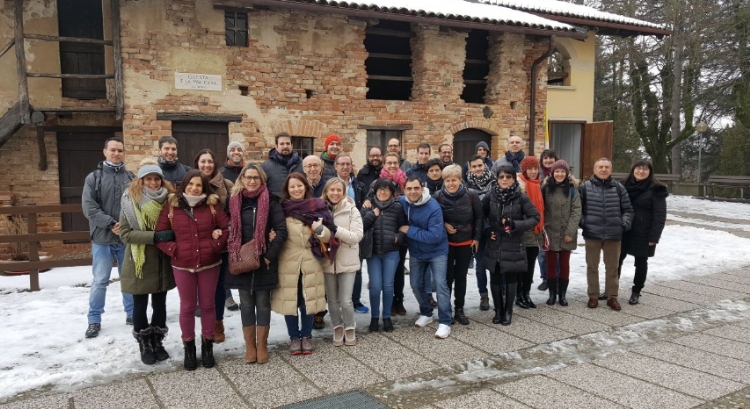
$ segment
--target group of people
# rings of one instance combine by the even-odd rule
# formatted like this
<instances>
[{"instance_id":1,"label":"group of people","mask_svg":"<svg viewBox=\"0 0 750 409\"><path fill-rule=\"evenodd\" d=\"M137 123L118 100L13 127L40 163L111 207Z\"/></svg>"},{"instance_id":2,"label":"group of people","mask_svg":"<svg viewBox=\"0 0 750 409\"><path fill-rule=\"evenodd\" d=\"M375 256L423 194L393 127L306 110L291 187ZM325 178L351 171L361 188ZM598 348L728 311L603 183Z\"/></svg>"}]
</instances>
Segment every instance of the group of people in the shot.
<instances>
[{"instance_id":1,"label":"group of people","mask_svg":"<svg viewBox=\"0 0 750 409\"><path fill-rule=\"evenodd\" d=\"M209 368L214 366L213 344L225 341L222 311L235 305L230 290L238 289L246 363L268 363L268 338L272 311L284 316L293 356L313 353L312 329L325 327L325 315L330 315L334 346L357 345L355 313L371 313L369 331L393 331L392 314L404 315L405 259L408 251L410 285L420 309L414 326L422 328L433 322L435 307L438 311L436 338L450 337L452 324L470 325L464 309L469 265L475 263L481 310L489 310L492 297L495 324L511 325L514 307L537 308L530 296L537 261L549 296L545 303L567 306L571 251L577 248L578 227L582 227L586 253L589 307L596 308L601 297L612 310L621 310L618 295L620 269L627 254L634 255L636 272L629 304L637 304L646 279L648 258L653 256L666 220L666 187L655 178L649 161L636 162L623 184L611 178L612 163L604 157L596 162L593 176L581 184L572 176L568 164L548 148L539 158L524 155L522 138L511 135L505 155L493 162L487 143L477 143L475 155L462 165L454 163L452 145L442 144L436 159L429 143L417 146L417 162L413 165L402 157L400 140L390 139L385 156L378 147L369 148L366 164L357 172L338 135L327 136L322 156L299 157L288 133L280 133L263 164L245 163L242 143L232 141L227 148L227 163L220 168L213 151L204 149L195 156L194 170L177 162L177 140L168 136L159 140L159 159L143 159L135 175L124 167L124 144L120 138L107 139L104 149L105 160L86 178L82 199L92 238L93 272L86 338L99 335L106 289L114 260L119 264L124 308L145 365L170 358L165 348L167 291L177 287L180 300L180 325L186 370L197 369L195 315L201 318L201 364ZM361 301L363 260L368 264L369 310ZM598 266L604 253L606 291L600 296ZM150 300L152 316L146 316Z\"/></svg>"}]
</instances>

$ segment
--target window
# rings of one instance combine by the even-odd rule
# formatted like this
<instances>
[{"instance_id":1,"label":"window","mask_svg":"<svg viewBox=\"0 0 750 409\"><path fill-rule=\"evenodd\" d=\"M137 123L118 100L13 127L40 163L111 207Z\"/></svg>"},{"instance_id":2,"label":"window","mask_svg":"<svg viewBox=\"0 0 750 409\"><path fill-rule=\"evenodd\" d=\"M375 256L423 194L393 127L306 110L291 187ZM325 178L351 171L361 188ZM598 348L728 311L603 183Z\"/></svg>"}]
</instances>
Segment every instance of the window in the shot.
<instances>
[{"instance_id":1,"label":"window","mask_svg":"<svg viewBox=\"0 0 750 409\"><path fill-rule=\"evenodd\" d=\"M248 15L246 12L230 11L225 11L225 22L226 46L248 47Z\"/></svg>"},{"instance_id":2,"label":"window","mask_svg":"<svg viewBox=\"0 0 750 409\"><path fill-rule=\"evenodd\" d=\"M367 28L364 43L369 55L365 62L365 66L368 77L367 84L368 90L366 99L392 100L410 100L413 81L411 66L411 49L410 40L415 35L411 31L411 25L407 22L401 22L381 20L378 24Z\"/></svg>"},{"instance_id":3,"label":"window","mask_svg":"<svg viewBox=\"0 0 750 409\"><path fill-rule=\"evenodd\" d=\"M293 148L299 155L303 160L306 156L315 154L314 149L314 139L316 139L312 137L296 136L292 136L292 144Z\"/></svg>"},{"instance_id":4,"label":"window","mask_svg":"<svg viewBox=\"0 0 750 409\"><path fill-rule=\"evenodd\" d=\"M489 32L482 30L471 30L467 38L466 45L466 55L465 66L463 74L464 84L464 89L461 98L468 103L484 103L486 87L487 83L486 79L489 73L489 61L487 56L489 47Z\"/></svg>"},{"instance_id":5,"label":"window","mask_svg":"<svg viewBox=\"0 0 750 409\"><path fill-rule=\"evenodd\" d=\"M557 49L548 57L548 85L554 85L558 86L569 85L567 67L568 63L562 53Z\"/></svg>"},{"instance_id":6,"label":"window","mask_svg":"<svg viewBox=\"0 0 750 409\"><path fill-rule=\"evenodd\" d=\"M387 144L389 140L394 138L399 140L400 145L402 141L402 130L367 130L367 152L369 153L370 148L375 147L380 147L382 154L388 153ZM403 145L401 150L403 153Z\"/></svg>"}]
</instances>

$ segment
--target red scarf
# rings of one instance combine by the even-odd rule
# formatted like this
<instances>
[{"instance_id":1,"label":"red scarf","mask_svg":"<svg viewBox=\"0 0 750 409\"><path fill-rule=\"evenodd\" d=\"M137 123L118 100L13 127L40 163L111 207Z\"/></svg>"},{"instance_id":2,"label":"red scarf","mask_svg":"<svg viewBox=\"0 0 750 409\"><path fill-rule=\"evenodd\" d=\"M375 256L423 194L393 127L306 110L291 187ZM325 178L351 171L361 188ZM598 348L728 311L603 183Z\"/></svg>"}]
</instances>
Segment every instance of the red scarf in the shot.
<instances>
[{"instance_id":1,"label":"red scarf","mask_svg":"<svg viewBox=\"0 0 750 409\"><path fill-rule=\"evenodd\" d=\"M266 240L265 232L267 225L270 205L269 198L269 193L264 183L261 187L251 192L244 188L241 194L235 194L231 196L229 200L230 222L230 234L228 240L228 248L230 255L232 261L237 261L242 243L242 229L241 218L242 198L257 199L257 209L254 233L254 238L256 241L256 248L258 256L264 254L266 250Z\"/></svg>"},{"instance_id":2,"label":"red scarf","mask_svg":"<svg viewBox=\"0 0 750 409\"><path fill-rule=\"evenodd\" d=\"M405 187L405 183L407 178L406 174L403 170L399 169L396 174L392 174L383 168L380 173L380 178L383 178L391 180L397 183L403 192Z\"/></svg>"},{"instance_id":3,"label":"red scarf","mask_svg":"<svg viewBox=\"0 0 750 409\"><path fill-rule=\"evenodd\" d=\"M526 194L534 205L540 214L540 222L534 228L534 233L538 234L542 232L544 228L544 214L545 210L544 206L544 202L540 185L541 179L538 177L532 180L528 179L523 173L519 175L526 185Z\"/></svg>"}]
</instances>

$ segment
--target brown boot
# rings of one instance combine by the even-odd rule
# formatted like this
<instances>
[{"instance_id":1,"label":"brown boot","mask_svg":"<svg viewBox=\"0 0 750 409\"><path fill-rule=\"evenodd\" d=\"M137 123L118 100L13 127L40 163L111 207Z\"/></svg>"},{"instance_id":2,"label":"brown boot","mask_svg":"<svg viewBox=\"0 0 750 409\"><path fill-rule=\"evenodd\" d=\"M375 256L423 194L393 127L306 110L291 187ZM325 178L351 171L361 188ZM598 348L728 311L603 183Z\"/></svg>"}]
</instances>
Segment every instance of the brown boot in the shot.
<instances>
[{"instance_id":1,"label":"brown boot","mask_svg":"<svg viewBox=\"0 0 750 409\"><path fill-rule=\"evenodd\" d=\"M257 363L262 364L269 362L268 343L268 338L270 326L257 326Z\"/></svg>"},{"instance_id":2,"label":"brown boot","mask_svg":"<svg viewBox=\"0 0 750 409\"><path fill-rule=\"evenodd\" d=\"M243 328L243 332L246 349L245 360L246 363L254 363L257 361L256 340L256 326L247 326Z\"/></svg>"},{"instance_id":3,"label":"brown boot","mask_svg":"<svg viewBox=\"0 0 750 409\"><path fill-rule=\"evenodd\" d=\"M225 337L223 321L221 320L216 320L215 327L215 333L213 341L215 343L221 343L225 341Z\"/></svg>"}]
</instances>

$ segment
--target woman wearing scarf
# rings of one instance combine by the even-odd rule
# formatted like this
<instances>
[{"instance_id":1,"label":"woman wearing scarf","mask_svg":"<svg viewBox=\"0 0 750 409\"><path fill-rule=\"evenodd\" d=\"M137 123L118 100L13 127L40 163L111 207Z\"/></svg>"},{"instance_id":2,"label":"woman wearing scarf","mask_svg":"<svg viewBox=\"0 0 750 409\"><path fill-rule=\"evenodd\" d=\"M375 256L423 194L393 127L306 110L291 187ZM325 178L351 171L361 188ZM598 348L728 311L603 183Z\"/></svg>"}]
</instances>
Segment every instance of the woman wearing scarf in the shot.
<instances>
[{"instance_id":1,"label":"woman wearing scarf","mask_svg":"<svg viewBox=\"0 0 750 409\"><path fill-rule=\"evenodd\" d=\"M311 339L314 314L326 309L323 271L321 263L335 259L338 242L333 236L330 229L335 229L332 216L324 200L312 197L312 189L303 174L296 172L288 175L283 185L281 203L286 220L288 236L284 242L279 258L279 285L271 294L271 311L284 315L290 340L290 351L292 355L311 354L314 348Z\"/></svg>"},{"instance_id":2,"label":"woman wearing scarf","mask_svg":"<svg viewBox=\"0 0 750 409\"><path fill-rule=\"evenodd\" d=\"M467 275L472 253L478 251L480 238L482 233L484 215L480 198L475 192L466 188L461 179L461 166L453 164L446 167L443 171L444 187L432 196L439 203L442 209L444 222L448 237L449 250L448 254L447 277L449 292L455 283L454 300L454 319L463 325L468 325L469 321L464 312Z\"/></svg>"},{"instance_id":3,"label":"woman wearing scarf","mask_svg":"<svg viewBox=\"0 0 750 409\"><path fill-rule=\"evenodd\" d=\"M321 198L326 201L332 214L335 225L331 226L331 235L341 242L335 256L322 262L324 273L325 289L328 300L328 310L330 311L333 330L333 346L339 346L345 345L350 346L356 345L354 306L352 302L352 295L357 271L360 269L359 244L363 237L362 217L353 199L346 194L346 182L335 176L326 183Z\"/></svg>"},{"instance_id":4,"label":"woman wearing scarf","mask_svg":"<svg viewBox=\"0 0 750 409\"><path fill-rule=\"evenodd\" d=\"M541 189L540 164L536 157L531 156L523 159L520 164L521 172L518 176L518 182L520 190L527 195L536 208L540 215L540 221L533 229L524 233L524 245L526 249L527 259L527 272L521 276L515 304L524 309L537 308L530 297L530 291L533 279L537 257L539 253L539 243L544 240L544 213L545 207Z\"/></svg>"},{"instance_id":5,"label":"woman wearing scarf","mask_svg":"<svg viewBox=\"0 0 750 409\"><path fill-rule=\"evenodd\" d=\"M519 277L527 271L526 251L523 246L523 233L534 228L539 223L540 215L526 194L521 192L516 179L517 175L513 167L502 166L497 169L497 181L491 185L489 191L482 201L484 213L487 219L488 225L485 229L485 235L488 239L484 255L484 263L490 270L491 292L495 307L495 315L492 321L494 324L511 325L512 313ZM501 286L505 284L505 300Z\"/></svg>"},{"instance_id":6,"label":"woman wearing scarf","mask_svg":"<svg viewBox=\"0 0 750 409\"><path fill-rule=\"evenodd\" d=\"M169 355L163 346L163 341L168 331L166 324L166 292L176 287L169 258L153 244L163 241L173 240L174 236L171 230L155 232L155 228L168 194L175 191L163 177L163 172L154 159L144 159L141 163L137 178L132 180L128 190L122 198L120 220L120 239L127 245L121 275L122 292L133 294L134 305L133 316L133 335L139 344L140 354L143 363L149 365L168 359ZM153 313L149 324L147 313L150 295Z\"/></svg>"},{"instance_id":7,"label":"woman wearing scarf","mask_svg":"<svg viewBox=\"0 0 750 409\"><path fill-rule=\"evenodd\" d=\"M630 200L635 212L631 230L624 233L621 245L619 276L622 264L627 255L633 255L635 259L635 275L629 304L634 305L639 303L640 293L645 283L648 267L648 258L655 256L655 249L665 225L667 209L666 200L668 193L667 187L654 177L652 163L643 159L634 164L628 177L623 184L627 190Z\"/></svg>"},{"instance_id":8,"label":"woman wearing scarf","mask_svg":"<svg viewBox=\"0 0 750 409\"><path fill-rule=\"evenodd\" d=\"M278 284L278 258L283 244L287 237L286 219L278 197L270 193L266 185L267 177L260 165L247 164L241 171L227 204L228 213L230 218L230 231L228 241L229 260L237 260L241 247L253 239L260 257L260 265L258 269L238 275L227 275L225 283L227 288L239 289L241 318L246 349L245 362L263 364L269 361L267 342L270 328L271 314L270 293ZM271 231L275 232L274 240L268 239Z\"/></svg>"},{"instance_id":9,"label":"woman wearing scarf","mask_svg":"<svg viewBox=\"0 0 750 409\"><path fill-rule=\"evenodd\" d=\"M228 196L235 184L225 178L216 165L216 155L209 149L203 149L196 154L194 161L194 168L199 169L204 176L209 180L209 185L208 189L219 197L219 203L221 208L225 208ZM221 343L225 341L225 335L223 322L225 306L232 310L236 311L238 307L232 297L231 292L225 288L225 278L227 273L228 263L227 252L222 253L222 262L216 287L215 304L215 312L216 318L214 342Z\"/></svg>"},{"instance_id":10,"label":"woman wearing scarf","mask_svg":"<svg viewBox=\"0 0 750 409\"><path fill-rule=\"evenodd\" d=\"M208 369L216 365L213 353L213 340L215 333L215 307L214 298L221 261L221 252L225 249L228 236L229 219L220 207L218 197L214 194L207 194L209 181L199 170L191 170L184 177L176 193L169 195L168 201L162 210L155 230L159 232L167 230L174 230L174 239L157 243L159 249L171 257L171 262L180 298L180 324L185 352L184 365L185 369L194 370L197 366L195 339L195 312L198 299L200 301L202 342L201 347L202 365Z\"/></svg>"},{"instance_id":11,"label":"woman wearing scarf","mask_svg":"<svg viewBox=\"0 0 750 409\"><path fill-rule=\"evenodd\" d=\"M554 163L559 160L556 151L552 149L545 149L540 156L540 160L541 168L540 166L542 184L548 183L548 177L552 176L552 170L551 168ZM548 287L546 269L546 251L540 251L537 259L540 269L540 277L542 281L538 287L538 290L542 291L546 291ZM558 274L559 272L559 264L558 266Z\"/></svg>"}]
</instances>

